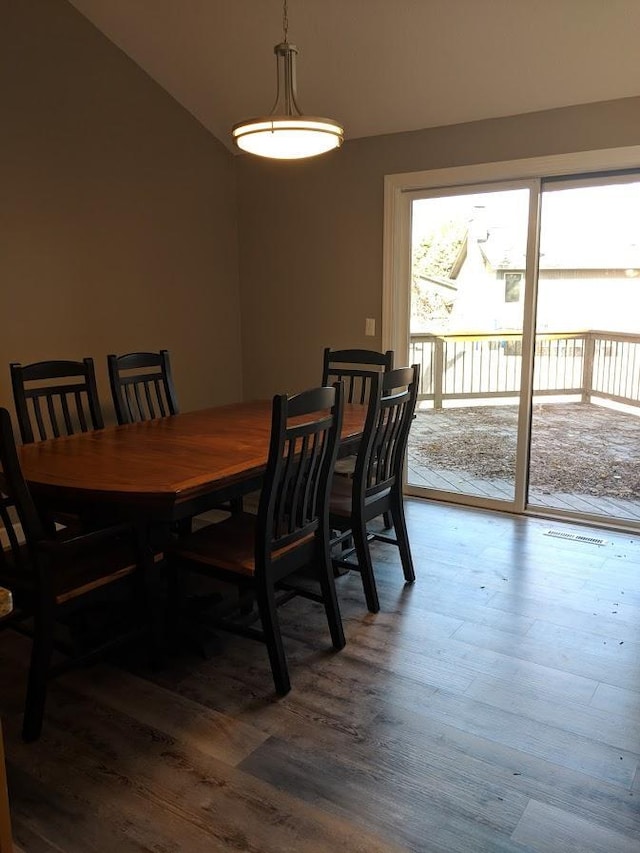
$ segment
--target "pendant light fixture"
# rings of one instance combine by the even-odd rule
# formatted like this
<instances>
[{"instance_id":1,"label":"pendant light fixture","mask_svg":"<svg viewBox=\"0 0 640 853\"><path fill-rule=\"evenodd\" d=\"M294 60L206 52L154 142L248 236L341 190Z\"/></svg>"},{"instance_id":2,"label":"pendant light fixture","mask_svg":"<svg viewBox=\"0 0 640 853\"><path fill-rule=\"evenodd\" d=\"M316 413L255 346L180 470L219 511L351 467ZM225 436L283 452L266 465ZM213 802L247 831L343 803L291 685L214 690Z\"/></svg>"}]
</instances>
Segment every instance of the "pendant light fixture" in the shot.
<instances>
[{"instance_id":1,"label":"pendant light fixture","mask_svg":"<svg viewBox=\"0 0 640 853\"><path fill-rule=\"evenodd\" d=\"M283 0L283 41L274 47L277 65L277 84L276 99L269 116L249 119L234 125L232 133L236 145L242 150L259 156L276 159L301 159L315 156L339 147L343 141L344 131L339 123L329 118L304 116L297 103L296 78L296 63L297 47L288 42L288 2Z\"/></svg>"}]
</instances>

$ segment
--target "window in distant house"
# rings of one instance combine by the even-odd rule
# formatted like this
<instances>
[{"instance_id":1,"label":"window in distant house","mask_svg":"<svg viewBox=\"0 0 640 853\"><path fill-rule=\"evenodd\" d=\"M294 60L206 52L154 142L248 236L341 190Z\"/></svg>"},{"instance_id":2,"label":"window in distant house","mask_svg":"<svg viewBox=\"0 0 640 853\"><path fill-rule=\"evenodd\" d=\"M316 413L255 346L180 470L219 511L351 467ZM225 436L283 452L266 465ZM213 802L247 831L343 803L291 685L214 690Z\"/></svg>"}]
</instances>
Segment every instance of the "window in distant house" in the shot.
<instances>
[{"instance_id":1,"label":"window in distant house","mask_svg":"<svg viewBox=\"0 0 640 853\"><path fill-rule=\"evenodd\" d=\"M522 273L505 273L505 302L519 302L521 297Z\"/></svg>"}]
</instances>

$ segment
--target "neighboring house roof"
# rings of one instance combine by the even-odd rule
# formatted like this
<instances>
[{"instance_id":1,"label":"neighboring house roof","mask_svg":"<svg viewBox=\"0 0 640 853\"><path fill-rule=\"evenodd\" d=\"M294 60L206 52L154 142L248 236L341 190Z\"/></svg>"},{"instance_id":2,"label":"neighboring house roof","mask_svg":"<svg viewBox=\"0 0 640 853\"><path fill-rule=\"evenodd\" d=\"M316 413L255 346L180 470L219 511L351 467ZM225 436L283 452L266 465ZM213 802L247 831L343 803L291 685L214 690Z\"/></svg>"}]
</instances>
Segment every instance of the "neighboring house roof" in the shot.
<instances>
[{"instance_id":1,"label":"neighboring house roof","mask_svg":"<svg viewBox=\"0 0 640 853\"><path fill-rule=\"evenodd\" d=\"M458 276L463 265L466 260L468 252L468 247L469 233L468 229L461 244L456 258L450 272L450 278L457 279Z\"/></svg>"},{"instance_id":2,"label":"neighboring house roof","mask_svg":"<svg viewBox=\"0 0 640 853\"><path fill-rule=\"evenodd\" d=\"M430 275L416 275L415 278L422 282L453 291L457 291L458 287L455 282L448 278Z\"/></svg>"}]
</instances>

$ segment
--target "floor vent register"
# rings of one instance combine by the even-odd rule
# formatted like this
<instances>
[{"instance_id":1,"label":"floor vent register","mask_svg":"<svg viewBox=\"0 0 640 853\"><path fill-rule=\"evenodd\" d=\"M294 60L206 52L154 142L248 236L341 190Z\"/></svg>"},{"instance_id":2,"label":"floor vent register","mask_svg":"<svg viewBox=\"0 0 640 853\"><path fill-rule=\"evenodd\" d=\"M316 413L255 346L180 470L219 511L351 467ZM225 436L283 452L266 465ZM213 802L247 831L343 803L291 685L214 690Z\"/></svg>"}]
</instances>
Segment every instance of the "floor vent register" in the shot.
<instances>
[{"instance_id":1,"label":"floor vent register","mask_svg":"<svg viewBox=\"0 0 640 853\"><path fill-rule=\"evenodd\" d=\"M565 540L581 542L594 545L603 546L607 544L607 540L600 538L565 532L551 529L551 530L546 531L544 535Z\"/></svg>"}]
</instances>

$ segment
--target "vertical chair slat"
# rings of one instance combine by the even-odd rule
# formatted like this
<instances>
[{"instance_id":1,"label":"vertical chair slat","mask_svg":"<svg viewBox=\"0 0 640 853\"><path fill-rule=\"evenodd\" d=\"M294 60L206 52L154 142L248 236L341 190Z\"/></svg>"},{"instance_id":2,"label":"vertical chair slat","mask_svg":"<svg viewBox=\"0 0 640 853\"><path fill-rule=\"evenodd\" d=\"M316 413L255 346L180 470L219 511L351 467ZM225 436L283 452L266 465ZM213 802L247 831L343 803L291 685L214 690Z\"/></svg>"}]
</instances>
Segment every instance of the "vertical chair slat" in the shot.
<instances>
[{"instance_id":1,"label":"vertical chair slat","mask_svg":"<svg viewBox=\"0 0 640 853\"><path fill-rule=\"evenodd\" d=\"M61 409L66 431L67 434L71 434L73 431L72 421L69 406L69 401L67 395L61 392L59 395ZM76 391L74 395L78 395Z\"/></svg>"},{"instance_id":2,"label":"vertical chair slat","mask_svg":"<svg viewBox=\"0 0 640 853\"><path fill-rule=\"evenodd\" d=\"M158 412L161 417L166 417L166 409L165 409L162 391L160 380L156 378L153 382L155 393L155 397L157 401L158 408ZM154 408L149 394L148 399L150 411L154 411Z\"/></svg>"},{"instance_id":3,"label":"vertical chair slat","mask_svg":"<svg viewBox=\"0 0 640 853\"><path fill-rule=\"evenodd\" d=\"M134 393L133 398L135 401L136 408L133 413L134 415L134 420L145 420L142 400L141 395L141 385L146 389L146 382L141 383L136 383L132 385Z\"/></svg>"},{"instance_id":4,"label":"vertical chair slat","mask_svg":"<svg viewBox=\"0 0 640 853\"><path fill-rule=\"evenodd\" d=\"M291 506L290 519L290 533L297 526L302 526L304 522L300 516L301 504L299 499L301 492L304 493L304 474L305 464L307 457L309 442L309 437L304 435L297 455L295 475L292 482Z\"/></svg>"},{"instance_id":5,"label":"vertical chair slat","mask_svg":"<svg viewBox=\"0 0 640 853\"><path fill-rule=\"evenodd\" d=\"M53 394L46 394L45 396L50 422L54 437L60 437L60 432L57 415L55 409Z\"/></svg>"},{"instance_id":6,"label":"vertical chair slat","mask_svg":"<svg viewBox=\"0 0 640 853\"><path fill-rule=\"evenodd\" d=\"M82 433L88 431L88 426L82 401L82 395L80 391L76 391L74 395L75 399L76 409L78 416ZM72 428L70 420L68 420L67 427L68 431L71 432Z\"/></svg>"},{"instance_id":7,"label":"vertical chair slat","mask_svg":"<svg viewBox=\"0 0 640 853\"><path fill-rule=\"evenodd\" d=\"M46 437L46 430L43 419L39 398L35 397L30 399L31 401L38 430L40 440L44 440Z\"/></svg>"},{"instance_id":8,"label":"vertical chair slat","mask_svg":"<svg viewBox=\"0 0 640 853\"><path fill-rule=\"evenodd\" d=\"M124 422L129 423L135 421L134 411L134 391L133 387L129 385L125 385L124 388L125 399L126 409L128 416Z\"/></svg>"}]
</instances>

